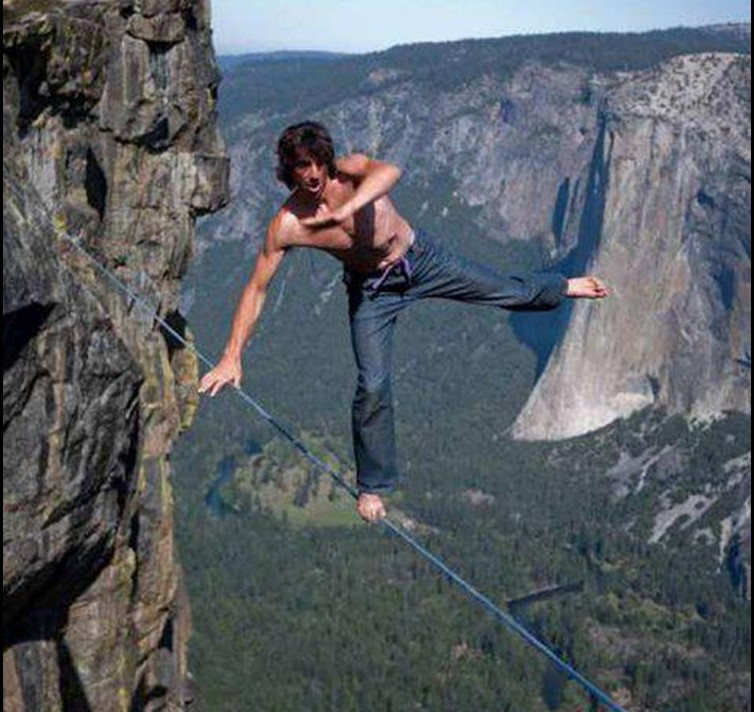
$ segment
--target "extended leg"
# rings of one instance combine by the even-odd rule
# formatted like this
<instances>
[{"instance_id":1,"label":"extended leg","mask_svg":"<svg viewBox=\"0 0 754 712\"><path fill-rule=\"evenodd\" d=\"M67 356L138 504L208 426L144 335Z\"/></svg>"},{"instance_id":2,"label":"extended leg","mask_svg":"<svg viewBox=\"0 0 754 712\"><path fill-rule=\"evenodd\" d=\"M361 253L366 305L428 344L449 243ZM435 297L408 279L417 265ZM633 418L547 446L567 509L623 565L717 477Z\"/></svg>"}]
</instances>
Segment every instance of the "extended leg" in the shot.
<instances>
[{"instance_id":1,"label":"extended leg","mask_svg":"<svg viewBox=\"0 0 754 712\"><path fill-rule=\"evenodd\" d=\"M563 275L531 272L506 273L449 252L430 239L424 237L417 246L418 256L415 262L415 286L411 291L413 296L420 298L447 298L470 303L485 304L502 307L511 310L541 311L553 309L558 306L566 295L568 283Z\"/></svg>"}]
</instances>

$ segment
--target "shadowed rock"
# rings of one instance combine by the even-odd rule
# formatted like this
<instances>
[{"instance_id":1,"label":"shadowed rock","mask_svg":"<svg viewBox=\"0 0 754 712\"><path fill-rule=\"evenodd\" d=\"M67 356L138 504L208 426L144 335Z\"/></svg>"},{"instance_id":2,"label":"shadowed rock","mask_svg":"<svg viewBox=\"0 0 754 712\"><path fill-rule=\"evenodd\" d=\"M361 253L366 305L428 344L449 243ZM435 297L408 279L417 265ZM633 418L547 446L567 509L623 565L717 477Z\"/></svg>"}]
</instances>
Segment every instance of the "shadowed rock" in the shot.
<instances>
[{"instance_id":1,"label":"shadowed rock","mask_svg":"<svg viewBox=\"0 0 754 712\"><path fill-rule=\"evenodd\" d=\"M195 216L220 208L228 199L228 160L214 124L218 75L211 49L207 3L201 0L130 3L111 1L82 3L56 2L4 3L3 436L3 564L4 712L27 712L186 709L191 697L187 684L188 609L173 544L169 454L174 438L190 421L197 368L190 353L168 342L144 310L126 302L60 235L60 227L81 237L86 247L123 280L138 287L161 314L180 324L178 285L191 256Z\"/></svg>"}]
</instances>

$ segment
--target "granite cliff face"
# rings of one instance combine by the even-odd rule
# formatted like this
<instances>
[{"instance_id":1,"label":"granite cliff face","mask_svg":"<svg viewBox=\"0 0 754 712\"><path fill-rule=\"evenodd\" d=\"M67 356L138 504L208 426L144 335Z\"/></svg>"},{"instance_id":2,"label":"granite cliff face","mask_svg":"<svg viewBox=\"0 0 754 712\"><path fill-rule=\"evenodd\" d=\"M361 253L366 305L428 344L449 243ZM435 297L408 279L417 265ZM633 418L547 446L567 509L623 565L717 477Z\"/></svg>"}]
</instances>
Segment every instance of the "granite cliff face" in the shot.
<instances>
[{"instance_id":1,"label":"granite cliff face","mask_svg":"<svg viewBox=\"0 0 754 712\"><path fill-rule=\"evenodd\" d=\"M194 217L219 208L227 199L227 158L215 128L215 101L218 78L210 42L209 7L204 0L70 2L43 1L32 3L4 2L3 423L3 549L4 709L8 712L186 709L191 700L186 660L189 613L173 543L170 453L174 437L190 422L196 362L156 330L150 315L124 300L60 235L61 228L82 237L83 243L124 280L135 285L179 330L178 285L191 253Z\"/></svg>"},{"instance_id":2,"label":"granite cliff face","mask_svg":"<svg viewBox=\"0 0 754 712\"><path fill-rule=\"evenodd\" d=\"M575 306L563 339L558 345L517 424L515 433L528 439L556 439L587 433L646 406L661 406L672 412L705 418L730 410L750 412L751 290L751 58L732 55L680 57L655 70L617 79L609 91L603 111L604 138L597 147L588 181L590 193L578 209L566 195L566 214L582 216L566 233L577 234L574 264L604 276L614 289L615 298L598 308L582 303Z\"/></svg>"}]
</instances>

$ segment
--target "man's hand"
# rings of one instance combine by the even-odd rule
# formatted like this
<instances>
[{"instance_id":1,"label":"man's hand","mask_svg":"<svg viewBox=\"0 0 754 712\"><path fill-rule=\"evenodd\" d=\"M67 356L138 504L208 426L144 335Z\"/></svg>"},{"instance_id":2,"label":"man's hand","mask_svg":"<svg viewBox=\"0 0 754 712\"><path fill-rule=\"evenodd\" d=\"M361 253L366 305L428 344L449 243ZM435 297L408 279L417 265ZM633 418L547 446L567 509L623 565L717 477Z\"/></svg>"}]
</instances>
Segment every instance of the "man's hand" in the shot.
<instances>
[{"instance_id":1,"label":"man's hand","mask_svg":"<svg viewBox=\"0 0 754 712\"><path fill-rule=\"evenodd\" d=\"M324 203L319 209L317 215L308 218L304 218L299 222L306 227L313 228L319 228L339 225L346 221L353 215L353 211L346 205L342 206L335 211L331 211Z\"/></svg>"},{"instance_id":2,"label":"man's hand","mask_svg":"<svg viewBox=\"0 0 754 712\"><path fill-rule=\"evenodd\" d=\"M242 376L242 368L239 360L223 358L219 364L202 378L198 390L200 394L207 393L211 397L215 396L224 386L230 384L237 388L240 388Z\"/></svg>"}]
</instances>

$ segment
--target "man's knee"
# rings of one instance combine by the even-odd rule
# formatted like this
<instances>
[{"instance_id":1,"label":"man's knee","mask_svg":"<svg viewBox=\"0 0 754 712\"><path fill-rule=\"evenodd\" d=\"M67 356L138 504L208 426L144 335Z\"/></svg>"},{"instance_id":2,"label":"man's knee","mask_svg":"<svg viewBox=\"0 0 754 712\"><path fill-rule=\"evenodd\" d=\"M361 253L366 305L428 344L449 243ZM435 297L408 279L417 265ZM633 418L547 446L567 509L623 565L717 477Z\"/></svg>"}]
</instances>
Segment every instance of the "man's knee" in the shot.
<instances>
[{"instance_id":1,"label":"man's knee","mask_svg":"<svg viewBox=\"0 0 754 712\"><path fill-rule=\"evenodd\" d=\"M372 395L378 395L389 391L391 380L389 371L379 371L371 373L360 372L358 377L357 386L357 393L361 392Z\"/></svg>"},{"instance_id":2,"label":"man's knee","mask_svg":"<svg viewBox=\"0 0 754 712\"><path fill-rule=\"evenodd\" d=\"M371 412L389 406L391 401L391 384L389 374L384 373L367 376L360 374L354 399L354 409Z\"/></svg>"}]
</instances>

